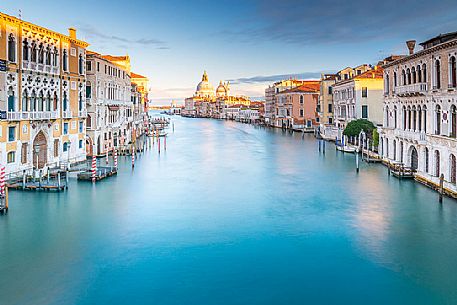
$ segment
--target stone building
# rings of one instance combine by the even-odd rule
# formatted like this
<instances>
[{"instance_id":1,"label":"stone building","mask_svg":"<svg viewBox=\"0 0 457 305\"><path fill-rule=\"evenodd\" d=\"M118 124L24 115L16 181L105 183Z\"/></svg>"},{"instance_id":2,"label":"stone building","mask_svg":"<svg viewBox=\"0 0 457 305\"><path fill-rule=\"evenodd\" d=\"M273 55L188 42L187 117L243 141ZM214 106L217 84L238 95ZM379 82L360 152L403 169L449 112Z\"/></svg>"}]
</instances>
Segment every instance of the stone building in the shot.
<instances>
[{"instance_id":1,"label":"stone building","mask_svg":"<svg viewBox=\"0 0 457 305\"><path fill-rule=\"evenodd\" d=\"M333 86L333 95L334 121L337 128L344 129L349 122L356 119L366 119L373 122L376 125L381 125L383 113L382 109L383 101L383 71L381 67L375 66L372 70L368 70L364 72L360 69L355 68L348 71L348 68L339 72L338 77L342 81L337 81ZM356 71L356 73L348 73L351 71Z\"/></svg>"},{"instance_id":2,"label":"stone building","mask_svg":"<svg viewBox=\"0 0 457 305\"><path fill-rule=\"evenodd\" d=\"M444 179L444 189L457 196L456 177L457 135L457 32L440 35L421 43L422 50L414 53L415 41L407 42L410 52L408 56L384 65L384 120L381 132L380 150L385 161L391 163L399 163L416 170L415 178L431 185L438 186L441 174Z\"/></svg>"},{"instance_id":3,"label":"stone building","mask_svg":"<svg viewBox=\"0 0 457 305\"><path fill-rule=\"evenodd\" d=\"M6 166L7 174L20 173L24 170L30 171L32 168L45 169L82 161L86 159L85 144L85 125L86 111L84 99L85 91L85 72L87 43L76 38L76 29L70 28L68 36L2 13L0 13L0 163Z\"/></svg>"},{"instance_id":4,"label":"stone building","mask_svg":"<svg viewBox=\"0 0 457 305\"><path fill-rule=\"evenodd\" d=\"M333 86L336 82L337 76L336 74L321 74L320 84L319 101L318 100L317 110L320 120L319 120L322 125L333 125L334 121L333 120Z\"/></svg>"},{"instance_id":5,"label":"stone building","mask_svg":"<svg viewBox=\"0 0 457 305\"><path fill-rule=\"evenodd\" d=\"M118 56L104 55L90 51L88 51L86 68L87 72L86 93L86 97L88 113L87 120L87 154L91 156L94 152L97 155L105 154L114 149L127 149L131 140L131 136L133 128L133 116L134 108L132 100L132 92L130 70L130 60L129 56Z\"/></svg>"}]
</instances>

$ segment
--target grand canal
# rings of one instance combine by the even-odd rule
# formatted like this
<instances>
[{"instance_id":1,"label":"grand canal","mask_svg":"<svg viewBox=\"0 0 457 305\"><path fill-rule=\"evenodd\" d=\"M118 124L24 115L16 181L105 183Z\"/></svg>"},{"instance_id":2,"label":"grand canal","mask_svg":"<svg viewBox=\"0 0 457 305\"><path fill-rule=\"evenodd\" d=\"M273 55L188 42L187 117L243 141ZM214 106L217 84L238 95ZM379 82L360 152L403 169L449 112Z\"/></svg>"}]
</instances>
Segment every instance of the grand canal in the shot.
<instances>
[{"instance_id":1,"label":"grand canal","mask_svg":"<svg viewBox=\"0 0 457 305\"><path fill-rule=\"evenodd\" d=\"M131 170L129 159L120 157L120 174L95 185L71 180L69 191L61 193L10 192L10 214L0 217L0 304L307 304L457 304L457 202L446 198L441 206L436 193L418 184L389 177L384 166L362 164L360 173L356 175L354 156L337 153L331 144L327 144L325 156L319 154L314 137L262 129L238 123L199 119L174 118L175 130L168 139L167 152L148 151L137 159L135 170Z\"/></svg>"}]
</instances>

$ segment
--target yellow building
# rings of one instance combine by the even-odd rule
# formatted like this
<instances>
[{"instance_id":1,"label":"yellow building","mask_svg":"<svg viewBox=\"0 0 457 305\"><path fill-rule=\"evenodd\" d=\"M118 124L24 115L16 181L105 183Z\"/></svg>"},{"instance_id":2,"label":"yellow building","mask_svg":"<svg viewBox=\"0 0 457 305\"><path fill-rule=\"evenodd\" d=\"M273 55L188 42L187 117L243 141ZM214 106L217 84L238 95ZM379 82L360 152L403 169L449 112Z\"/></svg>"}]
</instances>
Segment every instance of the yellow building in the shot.
<instances>
[{"instance_id":1,"label":"yellow building","mask_svg":"<svg viewBox=\"0 0 457 305\"><path fill-rule=\"evenodd\" d=\"M0 163L6 166L7 173L20 173L24 170L30 171L34 168L45 169L85 160L85 122L86 112L84 99L85 95L85 67L87 43L76 38L76 29L70 28L67 36L5 14L0 12Z\"/></svg>"}]
</instances>

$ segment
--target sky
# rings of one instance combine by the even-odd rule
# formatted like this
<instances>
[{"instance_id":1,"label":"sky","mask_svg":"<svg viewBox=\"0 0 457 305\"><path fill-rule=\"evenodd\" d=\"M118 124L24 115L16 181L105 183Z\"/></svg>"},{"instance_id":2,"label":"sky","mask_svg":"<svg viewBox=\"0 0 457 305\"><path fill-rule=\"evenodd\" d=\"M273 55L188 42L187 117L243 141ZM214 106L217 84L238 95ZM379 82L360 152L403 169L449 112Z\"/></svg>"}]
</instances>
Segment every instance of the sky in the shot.
<instances>
[{"instance_id":1,"label":"sky","mask_svg":"<svg viewBox=\"0 0 457 305\"><path fill-rule=\"evenodd\" d=\"M1 0L0 11L17 17L21 9L23 19L65 34L69 27L76 27L77 37L90 43L89 49L103 54L122 55L127 54L131 56L132 71L147 76L150 80L150 97L155 104L169 104L172 99L180 101L192 95L205 69L211 82L216 88L220 80L231 82L232 94L261 98L268 84L284 78L294 77L304 79L318 79L321 73L337 71L348 66L355 66L363 63L374 64L392 54L407 54L406 40L414 39L420 42L442 33L457 31L457 17L456 0L429 1L417 0L389 0L379 1L357 0L348 1L336 0L305 1L291 0L253 0L207 1L195 0L179 1L131 0L127 1L81 0L70 2L43 0Z\"/></svg>"}]
</instances>

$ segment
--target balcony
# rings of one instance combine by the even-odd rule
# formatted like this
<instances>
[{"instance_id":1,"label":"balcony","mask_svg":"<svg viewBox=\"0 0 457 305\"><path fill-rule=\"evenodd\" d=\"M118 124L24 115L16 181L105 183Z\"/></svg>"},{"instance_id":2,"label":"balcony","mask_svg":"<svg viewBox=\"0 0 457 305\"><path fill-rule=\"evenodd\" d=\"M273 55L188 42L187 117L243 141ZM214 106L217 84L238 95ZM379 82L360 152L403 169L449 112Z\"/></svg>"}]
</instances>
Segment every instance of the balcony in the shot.
<instances>
[{"instance_id":1,"label":"balcony","mask_svg":"<svg viewBox=\"0 0 457 305\"><path fill-rule=\"evenodd\" d=\"M412 141L416 141L417 143L421 143L425 142L426 139L426 135L424 131L418 132L410 130L405 130L395 129L394 131L394 135L399 138L408 140Z\"/></svg>"},{"instance_id":2,"label":"balcony","mask_svg":"<svg viewBox=\"0 0 457 305\"><path fill-rule=\"evenodd\" d=\"M87 110L85 109L83 110L79 110L78 113L78 117L81 118L86 118L87 116Z\"/></svg>"},{"instance_id":3,"label":"balcony","mask_svg":"<svg viewBox=\"0 0 457 305\"><path fill-rule=\"evenodd\" d=\"M427 83L416 83L418 84L413 84L401 86L397 86L394 90L395 94L399 96L413 96L424 95L427 91Z\"/></svg>"},{"instance_id":4,"label":"balcony","mask_svg":"<svg viewBox=\"0 0 457 305\"><path fill-rule=\"evenodd\" d=\"M46 120L57 119L58 115L57 111L37 111L35 112L7 112L7 120L13 121L28 120Z\"/></svg>"},{"instance_id":5,"label":"balcony","mask_svg":"<svg viewBox=\"0 0 457 305\"><path fill-rule=\"evenodd\" d=\"M65 110L67 111L62 111L62 118L68 119L73 117L72 111L70 110Z\"/></svg>"}]
</instances>

